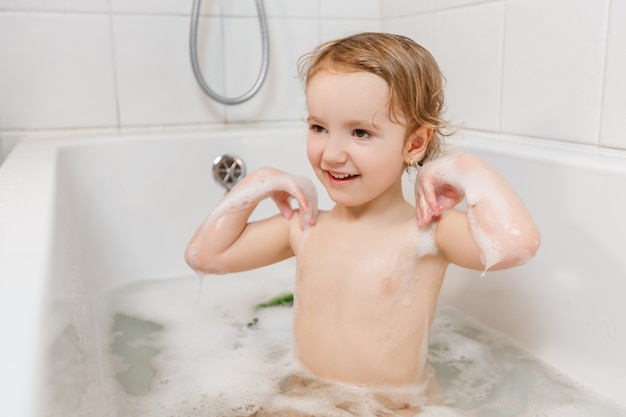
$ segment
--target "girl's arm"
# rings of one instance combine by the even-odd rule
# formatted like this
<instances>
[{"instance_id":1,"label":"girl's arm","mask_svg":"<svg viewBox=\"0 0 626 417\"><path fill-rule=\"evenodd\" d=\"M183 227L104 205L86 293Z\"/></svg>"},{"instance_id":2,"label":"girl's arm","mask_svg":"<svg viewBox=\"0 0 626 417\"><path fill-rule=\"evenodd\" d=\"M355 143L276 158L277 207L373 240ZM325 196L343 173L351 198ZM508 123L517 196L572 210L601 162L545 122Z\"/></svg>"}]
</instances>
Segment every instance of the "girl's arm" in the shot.
<instances>
[{"instance_id":1,"label":"girl's arm","mask_svg":"<svg viewBox=\"0 0 626 417\"><path fill-rule=\"evenodd\" d=\"M473 269L503 269L525 263L534 256L540 245L540 234L524 203L512 187L498 173L482 160L472 154L452 154L427 163L421 169L415 184L418 224L423 227L434 221L438 222L435 234L436 241L440 249L450 262ZM449 210L465 198L467 207L467 213L457 210Z\"/></svg>"},{"instance_id":2,"label":"girl's arm","mask_svg":"<svg viewBox=\"0 0 626 417\"><path fill-rule=\"evenodd\" d=\"M199 227L186 248L185 257L188 264L197 272L217 274L247 270L270 264L293 256L289 236L289 221L296 213L291 207L289 199L294 198L300 207L299 217L300 227L305 228L314 225L317 212L317 194L311 181L304 177L294 176L273 168L261 168L253 171L236 185L216 207ZM278 207L281 214L256 222L247 222L250 216L261 200L272 197Z\"/></svg>"}]
</instances>

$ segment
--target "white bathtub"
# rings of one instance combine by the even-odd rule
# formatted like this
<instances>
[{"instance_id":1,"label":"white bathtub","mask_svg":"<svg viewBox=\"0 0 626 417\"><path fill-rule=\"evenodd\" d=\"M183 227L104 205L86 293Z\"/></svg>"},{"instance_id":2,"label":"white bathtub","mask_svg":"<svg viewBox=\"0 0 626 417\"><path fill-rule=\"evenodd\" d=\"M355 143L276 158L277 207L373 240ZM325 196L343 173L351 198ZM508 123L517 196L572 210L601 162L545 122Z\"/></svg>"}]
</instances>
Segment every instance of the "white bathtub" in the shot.
<instances>
[{"instance_id":1,"label":"white bathtub","mask_svg":"<svg viewBox=\"0 0 626 417\"><path fill-rule=\"evenodd\" d=\"M220 153L231 153L243 158L249 169L269 164L296 173L311 175L304 149L306 131L303 125L258 126L248 125L234 128L56 138L29 138L19 143L0 168L0 388L4 416L44 416L42 371L50 346L64 319L74 322L82 358L94 355L92 367L81 372L97 372L98 338L92 314L91 300L98 293L136 280L192 276L183 259L183 250L193 231L224 192L212 179L211 163ZM543 243L538 256L527 265L504 272L490 273L482 280L479 273L451 267L442 294L442 301L461 309L515 339L542 358L603 395L625 405L626 369L626 230L626 160L623 154L600 154L570 146L528 145L512 138L467 135L450 139L487 159L520 191L542 231ZM95 410L106 410L104 396L90 391ZM321 207L328 207L330 203L320 187ZM259 216L274 209L268 203Z\"/></svg>"}]
</instances>

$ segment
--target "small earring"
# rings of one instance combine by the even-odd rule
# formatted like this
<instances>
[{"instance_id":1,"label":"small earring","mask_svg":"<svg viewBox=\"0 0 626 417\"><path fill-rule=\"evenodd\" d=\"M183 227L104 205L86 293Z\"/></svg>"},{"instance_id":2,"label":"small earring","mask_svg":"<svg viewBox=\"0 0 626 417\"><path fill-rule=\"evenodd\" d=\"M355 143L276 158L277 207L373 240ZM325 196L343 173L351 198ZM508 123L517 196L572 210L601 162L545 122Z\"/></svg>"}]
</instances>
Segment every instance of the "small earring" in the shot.
<instances>
[{"instance_id":1,"label":"small earring","mask_svg":"<svg viewBox=\"0 0 626 417\"><path fill-rule=\"evenodd\" d=\"M414 165L413 161L412 157L406 167L406 173L408 174L408 178L409 182L414 184L416 180L418 172L418 168L417 164Z\"/></svg>"},{"instance_id":2,"label":"small earring","mask_svg":"<svg viewBox=\"0 0 626 417\"><path fill-rule=\"evenodd\" d=\"M413 161L411 157L409 161L409 162L406 167L406 169L405 169L407 173L410 173L410 169L413 165Z\"/></svg>"}]
</instances>

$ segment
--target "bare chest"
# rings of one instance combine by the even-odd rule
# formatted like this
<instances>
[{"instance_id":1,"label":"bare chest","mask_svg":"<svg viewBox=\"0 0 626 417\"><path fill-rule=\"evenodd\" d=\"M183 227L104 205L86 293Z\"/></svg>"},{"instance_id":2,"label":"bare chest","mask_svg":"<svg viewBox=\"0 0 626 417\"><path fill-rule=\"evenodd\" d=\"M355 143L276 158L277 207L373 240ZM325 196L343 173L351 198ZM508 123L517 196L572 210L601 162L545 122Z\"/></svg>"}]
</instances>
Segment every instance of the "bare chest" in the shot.
<instances>
[{"instance_id":1,"label":"bare chest","mask_svg":"<svg viewBox=\"0 0 626 417\"><path fill-rule=\"evenodd\" d=\"M424 272L422 259L425 255L421 249L420 239L428 239L428 236L421 236L417 230L411 230L406 227L400 227L377 230L364 228L357 230L341 230L331 227L324 227L314 228L303 238L298 251L298 292L323 299L340 301L345 297L350 297L352 301L359 299L368 302L376 302L386 298L401 299L414 289L417 280Z\"/></svg>"}]
</instances>

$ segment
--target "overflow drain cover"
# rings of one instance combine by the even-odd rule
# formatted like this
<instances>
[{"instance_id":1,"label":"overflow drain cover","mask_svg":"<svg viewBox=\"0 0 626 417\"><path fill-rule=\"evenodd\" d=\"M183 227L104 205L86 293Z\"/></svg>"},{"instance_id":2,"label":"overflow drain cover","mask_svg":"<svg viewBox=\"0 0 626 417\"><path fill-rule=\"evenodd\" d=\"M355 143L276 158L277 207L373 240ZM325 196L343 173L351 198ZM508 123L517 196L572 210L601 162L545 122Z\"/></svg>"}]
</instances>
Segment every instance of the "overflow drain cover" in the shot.
<instances>
[{"instance_id":1,"label":"overflow drain cover","mask_svg":"<svg viewBox=\"0 0 626 417\"><path fill-rule=\"evenodd\" d=\"M228 191L241 179L245 176L246 172L244 162L238 157L227 154L223 154L214 159L212 171L214 179Z\"/></svg>"}]
</instances>

